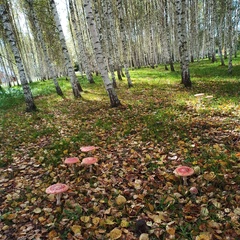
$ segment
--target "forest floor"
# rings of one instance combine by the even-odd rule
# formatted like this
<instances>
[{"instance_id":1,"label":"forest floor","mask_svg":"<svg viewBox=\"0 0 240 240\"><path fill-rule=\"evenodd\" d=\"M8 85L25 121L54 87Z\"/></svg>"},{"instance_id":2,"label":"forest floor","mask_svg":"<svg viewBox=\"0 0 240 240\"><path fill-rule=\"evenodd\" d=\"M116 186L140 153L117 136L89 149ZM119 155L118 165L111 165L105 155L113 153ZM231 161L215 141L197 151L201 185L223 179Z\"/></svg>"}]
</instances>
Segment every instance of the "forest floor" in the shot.
<instances>
[{"instance_id":1,"label":"forest floor","mask_svg":"<svg viewBox=\"0 0 240 240\"><path fill-rule=\"evenodd\" d=\"M201 61L190 66L193 85L192 89L185 89L180 83L180 73L178 68L176 72L165 71L163 65L154 69L144 68L130 71L134 86L128 90L126 80L118 82L117 92L122 104L120 108L109 108L109 101L100 78L95 78L97 83L90 85L84 80L80 80L84 91L81 99L73 99L69 82L62 79L60 84L66 94L64 100L56 95L51 81L35 83L31 85L38 111L34 113L24 113L25 104L18 89L7 93L11 95L7 100L1 99L0 140L0 239L36 239L127 239L150 239L235 240L240 238L240 88L240 64L234 61L234 73L228 77L227 67L221 67L218 63L212 64L207 61ZM90 169L77 164L74 174L64 162L67 157L77 157L81 160L86 156L94 156L99 159L91 174ZM46 188L57 182L69 185L69 190L62 195L61 205L57 207L55 197L46 193ZM189 177L187 186L183 185L182 178L176 176L173 172L180 164L195 168L195 174ZM79 147L93 145L98 148L92 153L82 153ZM194 186L199 190L195 196L189 191ZM204 92L204 97L199 100L193 95ZM205 98L210 95L214 97Z\"/></svg>"}]
</instances>

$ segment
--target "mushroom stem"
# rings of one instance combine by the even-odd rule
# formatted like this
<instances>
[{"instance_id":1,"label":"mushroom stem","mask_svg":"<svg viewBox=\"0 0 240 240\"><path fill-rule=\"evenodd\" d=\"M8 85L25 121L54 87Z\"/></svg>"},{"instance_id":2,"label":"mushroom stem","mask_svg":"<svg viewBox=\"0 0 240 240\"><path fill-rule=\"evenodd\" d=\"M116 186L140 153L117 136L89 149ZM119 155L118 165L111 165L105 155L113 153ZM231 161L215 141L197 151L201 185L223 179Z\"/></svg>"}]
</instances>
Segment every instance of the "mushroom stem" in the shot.
<instances>
[{"instance_id":1,"label":"mushroom stem","mask_svg":"<svg viewBox=\"0 0 240 240\"><path fill-rule=\"evenodd\" d=\"M89 172L92 173L92 165L90 165L90 167Z\"/></svg>"},{"instance_id":2,"label":"mushroom stem","mask_svg":"<svg viewBox=\"0 0 240 240\"><path fill-rule=\"evenodd\" d=\"M184 176L183 179L183 185L188 185L187 181L187 177Z\"/></svg>"},{"instance_id":3,"label":"mushroom stem","mask_svg":"<svg viewBox=\"0 0 240 240\"><path fill-rule=\"evenodd\" d=\"M76 169L74 165L72 165L71 169L72 173L75 173L76 171Z\"/></svg>"},{"instance_id":4,"label":"mushroom stem","mask_svg":"<svg viewBox=\"0 0 240 240\"><path fill-rule=\"evenodd\" d=\"M60 202L61 196L63 194L59 193L57 194L56 195L57 202L56 205L60 205L62 203Z\"/></svg>"}]
</instances>

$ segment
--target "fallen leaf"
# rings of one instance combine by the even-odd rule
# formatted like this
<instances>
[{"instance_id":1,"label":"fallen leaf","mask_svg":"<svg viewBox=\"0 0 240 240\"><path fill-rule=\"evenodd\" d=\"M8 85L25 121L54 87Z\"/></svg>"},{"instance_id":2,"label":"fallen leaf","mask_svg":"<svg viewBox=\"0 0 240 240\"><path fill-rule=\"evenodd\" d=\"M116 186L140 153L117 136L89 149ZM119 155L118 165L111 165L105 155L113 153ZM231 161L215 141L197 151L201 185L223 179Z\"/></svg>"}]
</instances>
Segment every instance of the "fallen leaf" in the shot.
<instances>
[{"instance_id":1,"label":"fallen leaf","mask_svg":"<svg viewBox=\"0 0 240 240\"><path fill-rule=\"evenodd\" d=\"M204 232L202 233L196 237L196 240L211 240L211 234L207 232Z\"/></svg>"},{"instance_id":2,"label":"fallen leaf","mask_svg":"<svg viewBox=\"0 0 240 240\"><path fill-rule=\"evenodd\" d=\"M115 199L117 200L115 200L117 205L121 205L126 203L126 201L127 201L125 197L121 195L120 195Z\"/></svg>"},{"instance_id":3,"label":"fallen leaf","mask_svg":"<svg viewBox=\"0 0 240 240\"><path fill-rule=\"evenodd\" d=\"M81 216L80 219L82 222L87 223L90 221L90 217L88 216Z\"/></svg>"},{"instance_id":4,"label":"fallen leaf","mask_svg":"<svg viewBox=\"0 0 240 240\"><path fill-rule=\"evenodd\" d=\"M71 229L75 235L81 233L81 226L77 225L74 225L70 227Z\"/></svg>"},{"instance_id":5,"label":"fallen leaf","mask_svg":"<svg viewBox=\"0 0 240 240\"><path fill-rule=\"evenodd\" d=\"M145 233L142 233L139 238L139 240L149 240L149 234Z\"/></svg>"},{"instance_id":6,"label":"fallen leaf","mask_svg":"<svg viewBox=\"0 0 240 240\"><path fill-rule=\"evenodd\" d=\"M122 231L120 229L116 228L115 228L110 232L109 236L110 234L110 239L112 240L119 239L122 235Z\"/></svg>"},{"instance_id":7,"label":"fallen leaf","mask_svg":"<svg viewBox=\"0 0 240 240\"><path fill-rule=\"evenodd\" d=\"M33 212L38 214L39 212L40 214L42 210L39 208L37 208L33 210Z\"/></svg>"},{"instance_id":8,"label":"fallen leaf","mask_svg":"<svg viewBox=\"0 0 240 240\"><path fill-rule=\"evenodd\" d=\"M126 219L122 219L121 223L120 224L121 227L123 228L127 228L129 225L129 223Z\"/></svg>"}]
</instances>

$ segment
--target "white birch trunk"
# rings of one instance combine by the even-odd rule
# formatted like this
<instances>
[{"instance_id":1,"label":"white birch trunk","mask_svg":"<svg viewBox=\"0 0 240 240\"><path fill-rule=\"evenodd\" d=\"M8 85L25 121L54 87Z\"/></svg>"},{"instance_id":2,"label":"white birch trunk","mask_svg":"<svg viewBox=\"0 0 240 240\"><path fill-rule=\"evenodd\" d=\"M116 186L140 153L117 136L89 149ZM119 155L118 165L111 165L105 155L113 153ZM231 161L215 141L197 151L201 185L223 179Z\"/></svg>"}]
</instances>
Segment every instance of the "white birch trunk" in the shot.
<instances>
[{"instance_id":1,"label":"white birch trunk","mask_svg":"<svg viewBox=\"0 0 240 240\"><path fill-rule=\"evenodd\" d=\"M191 83L189 69L189 62L187 45L187 41L186 24L186 0L175 0L176 6L176 12L178 19L178 33L179 51L180 59L182 75L182 83L183 83L185 87L191 87Z\"/></svg>"},{"instance_id":2,"label":"white birch trunk","mask_svg":"<svg viewBox=\"0 0 240 240\"><path fill-rule=\"evenodd\" d=\"M81 96L80 93L80 92L82 89L78 81L71 62L69 53L67 47L65 39L59 17L57 10L56 5L54 0L50 0L50 4L53 14L57 29L58 29L60 41L61 41L62 50L64 55L65 63L67 70L69 78L70 76L71 87L72 85L73 94L75 98L79 98Z\"/></svg>"},{"instance_id":3,"label":"white birch trunk","mask_svg":"<svg viewBox=\"0 0 240 240\"><path fill-rule=\"evenodd\" d=\"M97 30L95 21L92 10L92 5L90 0L84 0L84 7L86 15L89 30L95 54L96 59L105 87L105 88L108 93L110 100L111 107L116 107L120 105L121 104L118 98L115 90L113 87L112 83L109 78L108 74L107 65L103 55L102 48L100 42L99 34Z\"/></svg>"},{"instance_id":4,"label":"white birch trunk","mask_svg":"<svg viewBox=\"0 0 240 240\"><path fill-rule=\"evenodd\" d=\"M94 83L94 82L91 71L88 65L88 60L86 54L84 50L84 47L82 41L81 30L79 29L78 28L77 22L74 9L74 4L73 0L69 0L69 5L71 17L71 19L74 31L76 35L77 40L77 44L80 51L80 55L82 58L81 64L83 65L83 68L86 74L87 79L89 82L90 83ZM79 55L78 58L80 58ZM79 63L80 65L80 60Z\"/></svg>"},{"instance_id":5,"label":"white birch trunk","mask_svg":"<svg viewBox=\"0 0 240 240\"><path fill-rule=\"evenodd\" d=\"M164 5L165 9L165 21L166 31L167 51L168 52L170 68L172 72L175 71L172 57L171 45L171 41L169 25L169 21L168 14L169 14L168 9L168 1L166 0L165 1Z\"/></svg>"},{"instance_id":6,"label":"white birch trunk","mask_svg":"<svg viewBox=\"0 0 240 240\"><path fill-rule=\"evenodd\" d=\"M123 60L125 72L127 79L128 83L128 87L132 87L133 85L130 76L128 68L127 57L126 58L127 52L126 37L125 28L124 30L123 13L122 4L122 0L117 0L117 7L119 14L118 12L119 17L119 21L120 33L122 43L123 51Z\"/></svg>"},{"instance_id":7,"label":"white birch trunk","mask_svg":"<svg viewBox=\"0 0 240 240\"><path fill-rule=\"evenodd\" d=\"M233 48L232 37L233 33L232 29L233 31L232 14L232 0L228 0L227 3L227 14L228 36L228 42L229 52L228 69L229 74L232 74L232 67L233 69L232 62Z\"/></svg>"},{"instance_id":8,"label":"white birch trunk","mask_svg":"<svg viewBox=\"0 0 240 240\"><path fill-rule=\"evenodd\" d=\"M58 83L53 67L53 65L48 55L47 48L42 35L42 31L40 27L39 23L37 19L36 12L35 12L33 4L34 0L28 0L27 3L28 1L31 16L33 21L33 23L36 29L37 40L38 40L40 44L44 54L44 58L46 63L47 63L50 73L50 75L53 79L53 80L57 94L61 96L63 96L63 93Z\"/></svg>"},{"instance_id":9,"label":"white birch trunk","mask_svg":"<svg viewBox=\"0 0 240 240\"><path fill-rule=\"evenodd\" d=\"M17 66L24 95L26 104L26 110L27 112L31 112L36 110L36 105L35 105L31 90L28 84L25 73L24 68L20 54L20 52L16 43L16 39L14 35L13 28L11 23L10 18L4 4L0 4L0 16L3 26L4 29L6 33L6 36L9 42L13 52L15 60Z\"/></svg>"}]
</instances>

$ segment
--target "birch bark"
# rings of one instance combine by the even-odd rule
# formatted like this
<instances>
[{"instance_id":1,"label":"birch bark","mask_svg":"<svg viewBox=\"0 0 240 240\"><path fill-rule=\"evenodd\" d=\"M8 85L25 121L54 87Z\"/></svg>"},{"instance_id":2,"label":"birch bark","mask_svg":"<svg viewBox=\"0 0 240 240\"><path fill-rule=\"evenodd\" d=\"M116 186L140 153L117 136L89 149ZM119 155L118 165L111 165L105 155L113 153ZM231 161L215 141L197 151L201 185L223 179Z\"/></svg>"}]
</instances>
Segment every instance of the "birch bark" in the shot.
<instances>
[{"instance_id":1,"label":"birch bark","mask_svg":"<svg viewBox=\"0 0 240 240\"><path fill-rule=\"evenodd\" d=\"M103 54L102 49L100 42L99 33L98 33L95 21L93 14L92 5L90 0L84 0L84 7L86 15L89 30L95 54L96 59L105 87L105 88L108 93L110 100L111 107L116 107L120 105L121 104L119 100L115 90L109 78L108 73L106 61Z\"/></svg>"},{"instance_id":2,"label":"birch bark","mask_svg":"<svg viewBox=\"0 0 240 240\"><path fill-rule=\"evenodd\" d=\"M16 38L14 34L13 28L7 9L4 4L0 4L0 17L8 40L12 49L12 50L18 70L23 91L25 99L26 107L26 111L29 112L36 111L36 105L35 105L32 93L27 81L25 73L24 68L18 47L16 42Z\"/></svg>"},{"instance_id":3,"label":"birch bark","mask_svg":"<svg viewBox=\"0 0 240 240\"><path fill-rule=\"evenodd\" d=\"M168 13L169 15L168 8L168 2L169 1L165 0L164 4L165 14L165 21L166 33L167 49L169 58L168 62L169 61L170 68L172 72L175 71L172 57L171 44L171 39L169 25L169 20Z\"/></svg>"},{"instance_id":4,"label":"birch bark","mask_svg":"<svg viewBox=\"0 0 240 240\"><path fill-rule=\"evenodd\" d=\"M54 79L53 80L57 94L61 96L63 96L63 93L58 83L56 76L54 72L53 65L48 55L47 48L42 35L42 31L40 27L39 23L36 16L36 13L33 6L34 0L25 0L27 1L29 5L30 15L34 25L36 29L37 39L38 40L40 44L42 49L43 49L45 61L46 61L50 72L50 76Z\"/></svg>"},{"instance_id":5,"label":"birch bark","mask_svg":"<svg viewBox=\"0 0 240 240\"><path fill-rule=\"evenodd\" d=\"M126 36L125 29L124 30L123 14L122 4L122 0L117 0L117 5L119 20L120 34L122 43L123 51L123 60L125 72L127 79L128 83L128 87L132 87L133 85L130 76L128 68L126 53L127 54Z\"/></svg>"},{"instance_id":6,"label":"birch bark","mask_svg":"<svg viewBox=\"0 0 240 240\"><path fill-rule=\"evenodd\" d=\"M65 63L67 69L68 75L70 78L73 94L75 98L79 98L81 95L80 96L80 91L82 91L82 89L79 82L78 83L77 78L75 74L74 69L71 62L69 53L67 47L65 39L59 17L57 10L56 5L54 0L50 0L50 4L54 17L55 22L59 33L60 43L61 41L62 50L64 55Z\"/></svg>"},{"instance_id":7,"label":"birch bark","mask_svg":"<svg viewBox=\"0 0 240 240\"><path fill-rule=\"evenodd\" d=\"M187 44L187 40L186 23L186 0L175 0L176 6L176 12L178 19L178 33L179 51L180 59L182 78L182 83L183 83L185 87L191 87L191 83L189 69L189 61Z\"/></svg>"},{"instance_id":8,"label":"birch bark","mask_svg":"<svg viewBox=\"0 0 240 240\"><path fill-rule=\"evenodd\" d=\"M228 66L228 70L229 74L232 74L232 67L233 69L232 62L233 48L232 37L233 33L232 29L233 31L232 15L232 11L233 7L232 4L232 0L228 0L227 3L227 15L228 31L228 41L229 55Z\"/></svg>"},{"instance_id":9,"label":"birch bark","mask_svg":"<svg viewBox=\"0 0 240 240\"><path fill-rule=\"evenodd\" d=\"M80 54L82 58L81 64L82 63L85 73L86 71L86 76L89 82L90 83L94 83L94 82L91 71L88 65L88 60L85 52L84 49L82 41L81 30L79 29L78 28L76 17L75 15L74 4L73 0L69 0L69 5L71 17L71 19L74 31L76 35L78 47L80 51ZM79 62L80 64L80 61Z\"/></svg>"}]
</instances>

